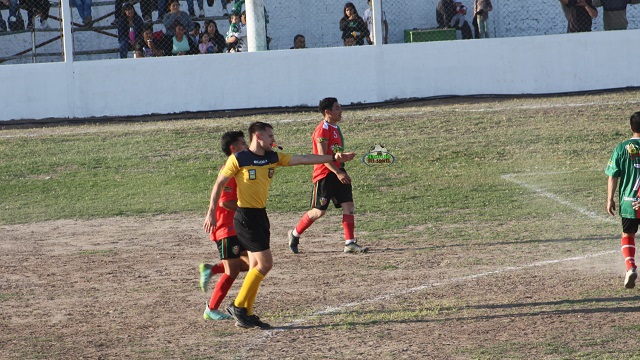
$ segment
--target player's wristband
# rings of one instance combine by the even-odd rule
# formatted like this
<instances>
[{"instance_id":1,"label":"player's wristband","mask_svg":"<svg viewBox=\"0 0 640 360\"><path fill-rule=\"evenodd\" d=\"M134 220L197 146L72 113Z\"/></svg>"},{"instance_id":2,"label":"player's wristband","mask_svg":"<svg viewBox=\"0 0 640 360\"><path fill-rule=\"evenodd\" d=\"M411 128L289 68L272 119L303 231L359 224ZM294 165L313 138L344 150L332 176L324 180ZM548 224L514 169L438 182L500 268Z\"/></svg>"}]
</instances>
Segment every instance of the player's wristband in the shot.
<instances>
[{"instance_id":1,"label":"player's wristband","mask_svg":"<svg viewBox=\"0 0 640 360\"><path fill-rule=\"evenodd\" d=\"M332 158L331 158L333 162L337 162L336 161L335 153L332 153Z\"/></svg>"}]
</instances>

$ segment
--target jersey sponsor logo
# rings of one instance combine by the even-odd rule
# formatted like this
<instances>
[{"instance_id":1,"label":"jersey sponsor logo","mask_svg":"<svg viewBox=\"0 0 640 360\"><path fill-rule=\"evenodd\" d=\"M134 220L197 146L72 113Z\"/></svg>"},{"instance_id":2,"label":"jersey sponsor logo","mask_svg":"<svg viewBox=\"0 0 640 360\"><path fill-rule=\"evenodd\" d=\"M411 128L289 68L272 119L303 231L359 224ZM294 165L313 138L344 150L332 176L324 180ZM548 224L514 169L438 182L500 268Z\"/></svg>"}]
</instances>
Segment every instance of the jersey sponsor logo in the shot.
<instances>
[{"instance_id":1,"label":"jersey sponsor logo","mask_svg":"<svg viewBox=\"0 0 640 360\"><path fill-rule=\"evenodd\" d=\"M268 171L268 177L271 179L272 178L274 174L275 168L269 168Z\"/></svg>"},{"instance_id":2,"label":"jersey sponsor logo","mask_svg":"<svg viewBox=\"0 0 640 360\"><path fill-rule=\"evenodd\" d=\"M255 180L256 178L256 171L255 169L252 169L248 170L249 179L251 180Z\"/></svg>"},{"instance_id":3,"label":"jersey sponsor logo","mask_svg":"<svg viewBox=\"0 0 640 360\"><path fill-rule=\"evenodd\" d=\"M268 160L266 159L254 159L253 162L254 165L263 165L268 163Z\"/></svg>"}]
</instances>

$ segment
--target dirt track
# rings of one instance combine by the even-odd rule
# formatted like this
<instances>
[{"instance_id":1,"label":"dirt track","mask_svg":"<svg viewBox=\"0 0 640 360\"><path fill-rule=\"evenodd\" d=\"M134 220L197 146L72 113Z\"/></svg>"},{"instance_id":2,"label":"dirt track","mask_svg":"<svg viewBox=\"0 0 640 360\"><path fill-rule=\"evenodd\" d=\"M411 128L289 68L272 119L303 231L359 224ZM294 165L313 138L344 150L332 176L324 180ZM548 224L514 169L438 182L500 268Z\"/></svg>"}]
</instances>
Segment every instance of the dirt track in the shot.
<instances>
[{"instance_id":1,"label":"dirt track","mask_svg":"<svg viewBox=\"0 0 640 360\"><path fill-rule=\"evenodd\" d=\"M404 247L389 243L368 243L373 251L365 255L342 255L338 218L329 216L313 227L302 241L300 255L289 254L283 234L296 220L271 214L275 267L262 285L256 304L256 313L276 327L270 331L237 329L231 321L217 322L202 320L203 305L209 297L198 290L197 265L217 255L200 228L202 218L178 215L141 218L117 218L86 221L67 220L34 224L1 226L1 281L0 358L201 358L224 359L347 358L408 359L423 358L450 359L475 357L542 358L572 358L577 353L588 355L601 348L617 351L638 349L637 335L622 342L615 338L633 330L639 320L638 291L623 291L619 254L604 240L588 251L595 256L568 261L563 253L557 256L560 262L534 265L537 260L530 254L514 267L498 266L513 244L497 242L492 249L462 247L454 243L449 246ZM471 255L490 260L487 265L460 266ZM241 282L236 281L225 304L236 294Z\"/></svg>"}]
</instances>

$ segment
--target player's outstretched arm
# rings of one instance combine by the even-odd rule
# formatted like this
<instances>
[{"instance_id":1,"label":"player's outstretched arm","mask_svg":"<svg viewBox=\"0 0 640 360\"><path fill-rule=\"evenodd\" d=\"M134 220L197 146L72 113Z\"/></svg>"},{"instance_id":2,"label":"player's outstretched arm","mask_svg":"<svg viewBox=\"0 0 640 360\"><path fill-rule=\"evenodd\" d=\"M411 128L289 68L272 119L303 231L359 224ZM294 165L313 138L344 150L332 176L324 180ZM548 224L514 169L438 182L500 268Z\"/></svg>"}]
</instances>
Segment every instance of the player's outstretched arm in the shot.
<instances>
[{"instance_id":1,"label":"player's outstretched arm","mask_svg":"<svg viewBox=\"0 0 640 360\"><path fill-rule=\"evenodd\" d=\"M350 161L354 159L356 154L352 152L345 152L343 153L337 153L333 155L318 155L314 154L298 155L292 156L290 160L288 165L292 166L297 165L301 165L320 164L329 162L334 161L341 162L345 162Z\"/></svg>"},{"instance_id":2,"label":"player's outstretched arm","mask_svg":"<svg viewBox=\"0 0 640 360\"><path fill-rule=\"evenodd\" d=\"M204 221L203 228L207 233L212 233L215 227L216 221L215 215L216 211L217 204L225 184L230 180L230 177L227 177L220 173L216 181L213 186L210 199L210 204Z\"/></svg>"}]
</instances>

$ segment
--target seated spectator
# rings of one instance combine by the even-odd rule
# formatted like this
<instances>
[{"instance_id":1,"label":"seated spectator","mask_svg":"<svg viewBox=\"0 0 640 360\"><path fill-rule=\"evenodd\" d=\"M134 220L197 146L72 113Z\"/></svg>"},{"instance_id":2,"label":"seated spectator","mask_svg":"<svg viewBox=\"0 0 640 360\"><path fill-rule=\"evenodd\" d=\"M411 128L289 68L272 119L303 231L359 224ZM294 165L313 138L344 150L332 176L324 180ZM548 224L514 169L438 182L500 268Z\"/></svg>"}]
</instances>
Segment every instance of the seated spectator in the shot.
<instances>
[{"instance_id":1,"label":"seated spectator","mask_svg":"<svg viewBox=\"0 0 640 360\"><path fill-rule=\"evenodd\" d=\"M148 23L152 22L152 15L153 9L154 11L157 6L157 1L153 0L141 0L140 3L141 16L142 16L144 23Z\"/></svg>"},{"instance_id":2,"label":"seated spectator","mask_svg":"<svg viewBox=\"0 0 640 360\"><path fill-rule=\"evenodd\" d=\"M214 46L212 42L210 41L208 33L204 33L200 36L199 53L202 54L210 54L214 53Z\"/></svg>"},{"instance_id":3,"label":"seated spectator","mask_svg":"<svg viewBox=\"0 0 640 360\"><path fill-rule=\"evenodd\" d=\"M225 39L230 52L247 52L247 35L246 28L242 26L240 15L233 12L230 17L230 27L226 35Z\"/></svg>"},{"instance_id":4,"label":"seated spectator","mask_svg":"<svg viewBox=\"0 0 640 360\"><path fill-rule=\"evenodd\" d=\"M214 53L223 53L226 49L226 41L224 36L219 32L217 24L214 20L206 20L205 23L205 32L204 33L208 34L209 38L213 45L214 49Z\"/></svg>"},{"instance_id":5,"label":"seated spectator","mask_svg":"<svg viewBox=\"0 0 640 360\"><path fill-rule=\"evenodd\" d=\"M172 49L171 51L172 55L186 55L197 54L197 49L196 45L193 41L187 34L186 29L184 25L178 21L176 21L174 27L174 35L172 38Z\"/></svg>"},{"instance_id":6,"label":"seated spectator","mask_svg":"<svg viewBox=\"0 0 640 360\"><path fill-rule=\"evenodd\" d=\"M450 26L453 27L458 27L463 25L466 21L465 16L467 12L467 8L459 1L455 1L454 4L455 12L451 20Z\"/></svg>"},{"instance_id":7,"label":"seated spectator","mask_svg":"<svg viewBox=\"0 0 640 360\"><path fill-rule=\"evenodd\" d=\"M436 18L439 28L448 28L451 26L452 20L456 14L456 8L454 4L454 0L439 0L436 9ZM456 24L455 28L461 31L462 37L464 39L472 39L473 35L471 27L466 20L461 24ZM466 14L466 7L460 10Z\"/></svg>"},{"instance_id":8,"label":"seated spectator","mask_svg":"<svg viewBox=\"0 0 640 360\"><path fill-rule=\"evenodd\" d=\"M82 20L84 26L92 26L93 23L91 14L92 0L72 0L73 4L76 8L80 17Z\"/></svg>"},{"instance_id":9,"label":"seated spectator","mask_svg":"<svg viewBox=\"0 0 640 360\"><path fill-rule=\"evenodd\" d=\"M369 31L367 25L364 21L358 14L354 4L350 2L345 4L343 11L344 15L341 19L339 25L342 32L342 38L344 42L348 34L352 34L356 41L356 45L364 45L364 39L369 36Z\"/></svg>"},{"instance_id":10,"label":"seated spectator","mask_svg":"<svg viewBox=\"0 0 640 360\"><path fill-rule=\"evenodd\" d=\"M189 35L195 44L199 44L200 40L200 33L201 28L200 24L196 21L195 23L194 21L194 26L193 30L189 32Z\"/></svg>"},{"instance_id":11,"label":"seated spectator","mask_svg":"<svg viewBox=\"0 0 640 360\"><path fill-rule=\"evenodd\" d=\"M345 34L343 42L344 42L344 46L355 46L356 44L356 37L352 34Z\"/></svg>"},{"instance_id":12,"label":"seated spectator","mask_svg":"<svg viewBox=\"0 0 640 360\"><path fill-rule=\"evenodd\" d=\"M593 6L598 7L603 6L603 20L604 30L625 30L628 26L628 22L626 12L627 5L640 3L640 0L593 0L592 2Z\"/></svg>"},{"instance_id":13,"label":"seated spectator","mask_svg":"<svg viewBox=\"0 0 640 360\"><path fill-rule=\"evenodd\" d=\"M488 13L493 10L491 0L474 0L474 17L475 21L474 25L476 32L476 38L489 38L489 33L487 23L488 17Z\"/></svg>"},{"instance_id":14,"label":"seated spectator","mask_svg":"<svg viewBox=\"0 0 640 360\"><path fill-rule=\"evenodd\" d=\"M304 36L300 34L298 34L294 37L293 46L289 49L302 49L306 48L306 40Z\"/></svg>"},{"instance_id":15,"label":"seated spectator","mask_svg":"<svg viewBox=\"0 0 640 360\"><path fill-rule=\"evenodd\" d=\"M363 20L367 23L368 30L370 35L367 38L367 44L374 44L374 40L375 35L373 31L373 25L372 27L373 22L372 9L372 1L368 0L369 8L366 9L363 16ZM382 28L383 44L388 44L388 24L384 10L382 13Z\"/></svg>"},{"instance_id":16,"label":"seated spectator","mask_svg":"<svg viewBox=\"0 0 640 360\"><path fill-rule=\"evenodd\" d=\"M163 23L165 27L165 34L169 36L174 36L174 25L176 21L180 22L186 29L188 33L193 30L194 24L189 15L185 12L180 10L180 5L178 0L171 0L169 4L170 12L164 15L163 19Z\"/></svg>"},{"instance_id":17,"label":"seated spectator","mask_svg":"<svg viewBox=\"0 0 640 360\"><path fill-rule=\"evenodd\" d=\"M27 10L28 21L27 22L27 28L33 28L38 25L42 29L49 29L50 27L48 23L49 14L51 6L48 0L21 0L20 3L23 9ZM36 24L36 20L40 19L38 20L39 24Z\"/></svg>"},{"instance_id":18,"label":"seated spectator","mask_svg":"<svg viewBox=\"0 0 640 360\"><path fill-rule=\"evenodd\" d=\"M142 19L136 12L132 3L124 3L121 12L124 13L118 21L118 40L119 44L120 58L127 58L127 54L130 49L134 49L135 44L142 38L144 24Z\"/></svg>"},{"instance_id":19,"label":"seated spectator","mask_svg":"<svg viewBox=\"0 0 640 360\"><path fill-rule=\"evenodd\" d=\"M18 0L0 0L0 5L3 9L8 7L9 11L9 15L8 19L9 23L8 25L2 17L2 15L0 11L0 32L11 30L11 31L22 30L24 29L24 21L21 16L20 11L20 5Z\"/></svg>"},{"instance_id":20,"label":"seated spectator","mask_svg":"<svg viewBox=\"0 0 640 360\"><path fill-rule=\"evenodd\" d=\"M160 31L158 37L154 39L153 24L144 24L143 27L142 39L137 43L135 51L135 57L159 57L168 55L171 51L171 47L169 47L172 39L163 35Z\"/></svg>"},{"instance_id":21,"label":"seated spectator","mask_svg":"<svg viewBox=\"0 0 640 360\"><path fill-rule=\"evenodd\" d=\"M592 19L596 18L598 14L597 10L593 5L591 0L560 0L568 22L567 31L568 33L581 32L590 32L592 29Z\"/></svg>"}]
</instances>

